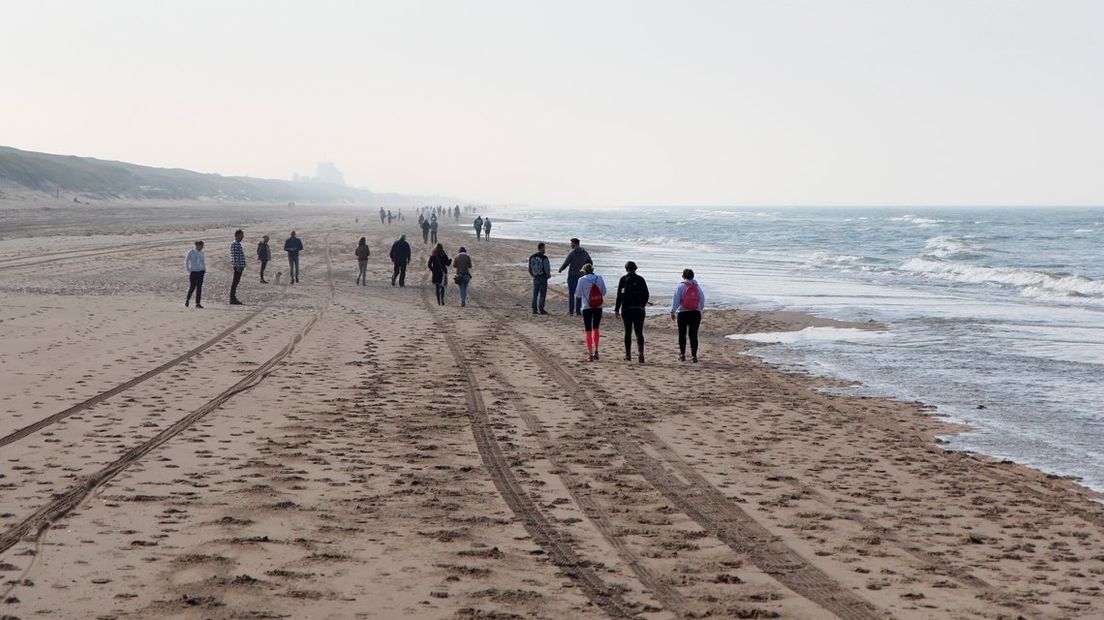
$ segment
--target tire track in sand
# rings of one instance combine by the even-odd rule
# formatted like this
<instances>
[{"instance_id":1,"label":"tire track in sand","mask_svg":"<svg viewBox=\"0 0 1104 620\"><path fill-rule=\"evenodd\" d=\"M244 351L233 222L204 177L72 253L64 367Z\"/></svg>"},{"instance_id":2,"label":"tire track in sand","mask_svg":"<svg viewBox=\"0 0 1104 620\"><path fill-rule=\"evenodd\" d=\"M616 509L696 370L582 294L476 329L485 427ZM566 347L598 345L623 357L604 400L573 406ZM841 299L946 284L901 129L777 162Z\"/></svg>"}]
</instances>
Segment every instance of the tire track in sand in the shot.
<instances>
[{"instance_id":1,"label":"tire track in sand","mask_svg":"<svg viewBox=\"0 0 1104 620\"><path fill-rule=\"evenodd\" d=\"M311 330L333 301L335 291L327 238L326 247L327 276L329 280L329 298L279 352L251 371L238 382L203 405L146 441L130 449L119 458L62 493L55 494L55 499L0 534L0 554L6 552L25 536L33 532L37 536L41 535L52 523L74 509L95 490L110 481L130 466L157 448L189 428L238 394L254 387L266 378L285 359L293 353L296 347Z\"/></svg>"},{"instance_id":2,"label":"tire track in sand","mask_svg":"<svg viewBox=\"0 0 1104 620\"><path fill-rule=\"evenodd\" d=\"M618 591L605 583L571 545L563 534L559 533L518 482L494 434L478 384L453 332L441 323L429 299L429 286L423 281L423 299L439 332L443 334L454 359L467 385L465 393L473 437L485 467L498 491L533 539L566 574L581 587L588 599L612 617L631 618L637 615L636 606L623 598Z\"/></svg>"},{"instance_id":3,"label":"tire track in sand","mask_svg":"<svg viewBox=\"0 0 1104 620\"><path fill-rule=\"evenodd\" d=\"M0 439L0 449L112 397L130 389L200 354L237 331L255 318L274 302L268 302L206 341L184 353L146 372L77 404L13 431Z\"/></svg>"},{"instance_id":4,"label":"tire track in sand","mask_svg":"<svg viewBox=\"0 0 1104 620\"><path fill-rule=\"evenodd\" d=\"M794 592L841 618L860 620L880 620L888 615L833 579L784 543L688 465L674 466L681 460L671 449L647 451L644 444L621 429L607 427L605 435L631 466L659 492L708 532L737 552L746 554L757 567ZM565 368L526 336L511 328L514 336L532 355L536 362L598 423L605 417L616 417L591 396L584 394L585 387L575 380ZM655 445L666 447L656 436Z\"/></svg>"}]
</instances>

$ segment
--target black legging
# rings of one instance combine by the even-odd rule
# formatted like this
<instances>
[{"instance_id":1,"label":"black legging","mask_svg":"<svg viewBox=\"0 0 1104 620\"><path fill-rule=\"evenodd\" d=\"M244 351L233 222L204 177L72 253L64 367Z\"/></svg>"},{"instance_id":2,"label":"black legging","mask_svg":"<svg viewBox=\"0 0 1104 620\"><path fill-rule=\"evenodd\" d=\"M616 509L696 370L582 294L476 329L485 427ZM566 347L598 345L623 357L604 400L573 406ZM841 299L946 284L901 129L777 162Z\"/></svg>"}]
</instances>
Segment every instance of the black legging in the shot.
<instances>
[{"instance_id":1,"label":"black legging","mask_svg":"<svg viewBox=\"0 0 1104 620\"><path fill-rule=\"evenodd\" d=\"M602 307L597 307L595 308L589 308L582 310L582 314L584 325L584 329L588 332L594 329L599 329L602 316Z\"/></svg>"},{"instance_id":2,"label":"black legging","mask_svg":"<svg viewBox=\"0 0 1104 620\"><path fill-rule=\"evenodd\" d=\"M622 308L621 313L622 319L624 323L624 332L625 350L627 356L631 354L632 334L635 331L639 352L643 355L644 347L644 339L643 330L645 318L645 312L643 308Z\"/></svg>"},{"instance_id":3,"label":"black legging","mask_svg":"<svg viewBox=\"0 0 1104 620\"><path fill-rule=\"evenodd\" d=\"M679 345L680 355L685 356L687 333L689 330L689 336L692 356L696 358L698 347L698 332L702 316L700 311L685 311L677 313L677 321L679 336Z\"/></svg>"}]
</instances>

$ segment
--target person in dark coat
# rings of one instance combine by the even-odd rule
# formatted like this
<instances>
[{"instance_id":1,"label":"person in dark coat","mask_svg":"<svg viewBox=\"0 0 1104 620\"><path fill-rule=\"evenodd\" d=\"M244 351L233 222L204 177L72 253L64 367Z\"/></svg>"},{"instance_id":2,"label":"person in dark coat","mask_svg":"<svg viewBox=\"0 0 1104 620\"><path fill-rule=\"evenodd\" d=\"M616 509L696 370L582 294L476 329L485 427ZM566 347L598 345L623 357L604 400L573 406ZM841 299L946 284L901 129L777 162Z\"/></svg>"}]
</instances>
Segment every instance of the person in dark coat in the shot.
<instances>
[{"instance_id":1,"label":"person in dark coat","mask_svg":"<svg viewBox=\"0 0 1104 620\"><path fill-rule=\"evenodd\" d=\"M257 248L257 257L260 263L260 281L263 283L267 283L264 276L267 264L271 259L271 250L269 244L269 235L264 235Z\"/></svg>"},{"instance_id":2,"label":"person in dark coat","mask_svg":"<svg viewBox=\"0 0 1104 620\"><path fill-rule=\"evenodd\" d=\"M397 278L399 287L405 287L405 281L406 269L411 259L411 249L404 233L392 246L389 255L394 264L394 268L391 283L393 287L396 283Z\"/></svg>"},{"instance_id":3,"label":"person in dark coat","mask_svg":"<svg viewBox=\"0 0 1104 620\"><path fill-rule=\"evenodd\" d=\"M442 244L438 243L432 250L427 266L431 271L437 301L439 305L445 305L445 287L447 286L448 268L452 263L452 261L445 252Z\"/></svg>"}]
</instances>

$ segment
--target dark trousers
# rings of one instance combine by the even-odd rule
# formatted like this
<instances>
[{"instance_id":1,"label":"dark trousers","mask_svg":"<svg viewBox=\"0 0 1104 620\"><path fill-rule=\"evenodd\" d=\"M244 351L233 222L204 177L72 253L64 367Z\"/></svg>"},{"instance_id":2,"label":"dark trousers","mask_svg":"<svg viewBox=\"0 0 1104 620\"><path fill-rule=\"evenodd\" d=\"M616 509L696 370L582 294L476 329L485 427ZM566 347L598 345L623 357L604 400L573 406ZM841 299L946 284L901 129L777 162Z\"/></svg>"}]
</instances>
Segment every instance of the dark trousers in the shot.
<instances>
[{"instance_id":1,"label":"dark trousers","mask_svg":"<svg viewBox=\"0 0 1104 620\"><path fill-rule=\"evenodd\" d=\"M533 277L532 299L531 303L533 312L544 311L548 287L548 278L544 277Z\"/></svg>"},{"instance_id":2,"label":"dark trousers","mask_svg":"<svg viewBox=\"0 0 1104 620\"><path fill-rule=\"evenodd\" d=\"M263 281L268 260L261 260L260 263L260 273L259 271L260 279Z\"/></svg>"},{"instance_id":3,"label":"dark trousers","mask_svg":"<svg viewBox=\"0 0 1104 620\"><path fill-rule=\"evenodd\" d=\"M575 293L581 274L572 275L570 273L567 278L569 315L581 311L581 302L575 297Z\"/></svg>"},{"instance_id":4,"label":"dark trousers","mask_svg":"<svg viewBox=\"0 0 1104 620\"><path fill-rule=\"evenodd\" d=\"M679 336L679 345L680 355L685 355L687 335L689 335L692 356L696 358L698 347L698 333L702 316L700 311L685 311L677 313L677 321Z\"/></svg>"},{"instance_id":5,"label":"dark trousers","mask_svg":"<svg viewBox=\"0 0 1104 620\"><path fill-rule=\"evenodd\" d=\"M624 325L624 339L626 355L631 353L632 335L635 330L639 353L643 354L644 349L644 339L643 330L645 319L645 312L643 308L622 308L621 314Z\"/></svg>"},{"instance_id":6,"label":"dark trousers","mask_svg":"<svg viewBox=\"0 0 1104 620\"><path fill-rule=\"evenodd\" d=\"M602 316L602 307L596 308L589 308L581 311L584 324L584 330L589 332L595 329L599 329Z\"/></svg>"},{"instance_id":7,"label":"dark trousers","mask_svg":"<svg viewBox=\"0 0 1104 620\"><path fill-rule=\"evenodd\" d=\"M423 229L422 233L423 235L423 243L428 243L429 233L429 229Z\"/></svg>"},{"instance_id":8,"label":"dark trousers","mask_svg":"<svg viewBox=\"0 0 1104 620\"><path fill-rule=\"evenodd\" d=\"M437 231L435 230L431 230L430 237L431 235L431 242L435 244L438 242Z\"/></svg>"},{"instance_id":9,"label":"dark trousers","mask_svg":"<svg viewBox=\"0 0 1104 620\"><path fill-rule=\"evenodd\" d=\"M187 300L190 301L194 292L197 305L201 305L202 289L205 271L193 271L189 273L189 280L190 284L187 296Z\"/></svg>"},{"instance_id":10,"label":"dark trousers","mask_svg":"<svg viewBox=\"0 0 1104 620\"><path fill-rule=\"evenodd\" d=\"M299 252L288 252L289 270L289 282L298 282L299 278Z\"/></svg>"},{"instance_id":11,"label":"dark trousers","mask_svg":"<svg viewBox=\"0 0 1104 620\"><path fill-rule=\"evenodd\" d=\"M394 263L394 267L392 279L393 286L397 279L400 286L405 286L405 278L407 265L404 261L400 263Z\"/></svg>"},{"instance_id":12,"label":"dark trousers","mask_svg":"<svg viewBox=\"0 0 1104 620\"><path fill-rule=\"evenodd\" d=\"M237 288L241 279L244 268L234 268L234 271L232 283L230 291L230 301L233 302L238 300L236 293Z\"/></svg>"}]
</instances>

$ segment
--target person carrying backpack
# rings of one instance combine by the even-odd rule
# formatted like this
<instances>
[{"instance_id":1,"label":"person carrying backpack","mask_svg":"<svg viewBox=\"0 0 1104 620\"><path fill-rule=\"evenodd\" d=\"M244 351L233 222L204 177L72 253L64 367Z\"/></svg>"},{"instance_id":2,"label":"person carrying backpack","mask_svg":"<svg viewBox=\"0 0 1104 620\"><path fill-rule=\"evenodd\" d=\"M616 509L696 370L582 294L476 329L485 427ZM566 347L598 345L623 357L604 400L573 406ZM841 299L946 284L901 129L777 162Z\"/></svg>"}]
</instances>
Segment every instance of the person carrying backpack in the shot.
<instances>
[{"instance_id":1,"label":"person carrying backpack","mask_svg":"<svg viewBox=\"0 0 1104 620\"><path fill-rule=\"evenodd\" d=\"M698 338L698 333L705 301L705 296L700 286L694 278L694 273L692 269L684 269L682 276L683 280L676 289L673 296L671 314L671 320L677 320L679 336L679 361L685 362L685 354L687 335L689 335L691 350L691 361L697 364Z\"/></svg>"},{"instance_id":2,"label":"person carrying backpack","mask_svg":"<svg viewBox=\"0 0 1104 620\"><path fill-rule=\"evenodd\" d=\"M582 275L579 279L575 292L578 307L581 309L584 325L587 349L585 361L590 362L599 360L600 323L602 316L602 308L606 291L606 286L602 277L594 273L593 264L587 263L582 268Z\"/></svg>"},{"instance_id":3,"label":"person carrying backpack","mask_svg":"<svg viewBox=\"0 0 1104 620\"><path fill-rule=\"evenodd\" d=\"M533 314L547 315L545 308L549 279L551 275L551 268L550 261L545 254L545 245L542 241L537 247L537 251L528 258L528 271L533 280L531 305Z\"/></svg>"},{"instance_id":4,"label":"person carrying backpack","mask_svg":"<svg viewBox=\"0 0 1104 620\"><path fill-rule=\"evenodd\" d=\"M482 216L478 216L473 222L473 226L477 237L477 241L481 239L484 223Z\"/></svg>"},{"instance_id":5,"label":"person carrying backpack","mask_svg":"<svg viewBox=\"0 0 1104 620\"><path fill-rule=\"evenodd\" d=\"M642 365L645 361L644 354L644 341L643 330L645 318L645 310L649 297L649 292L645 279L636 274L637 266L632 260L625 264L626 275L622 276L618 285L615 307L615 317L623 318L624 326L625 360L631 361L632 334L635 330L638 348L638 360Z\"/></svg>"}]
</instances>

